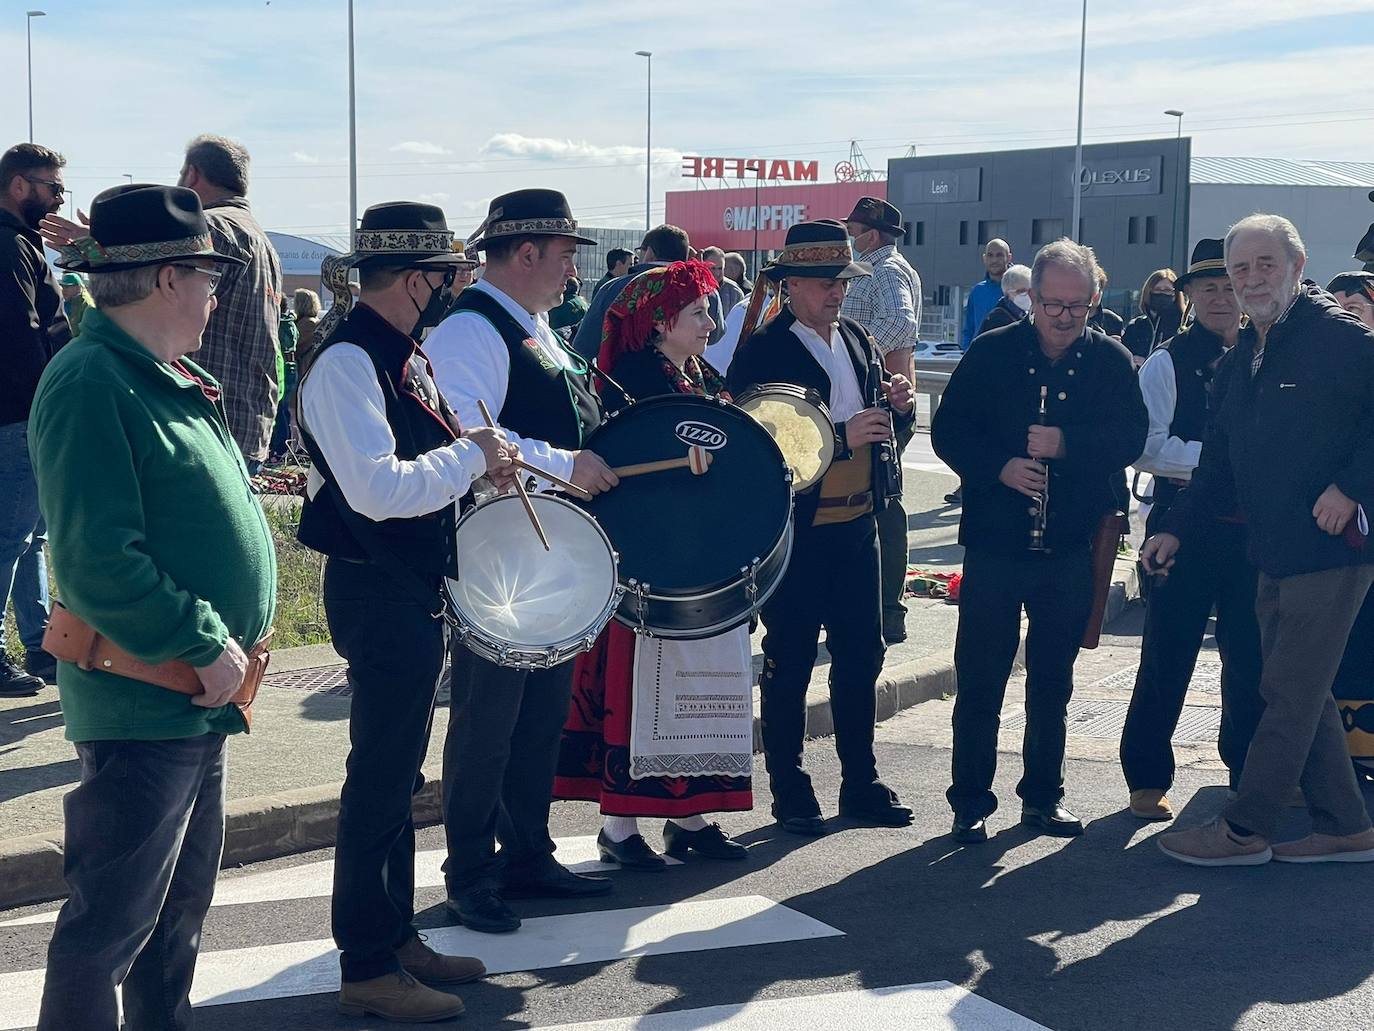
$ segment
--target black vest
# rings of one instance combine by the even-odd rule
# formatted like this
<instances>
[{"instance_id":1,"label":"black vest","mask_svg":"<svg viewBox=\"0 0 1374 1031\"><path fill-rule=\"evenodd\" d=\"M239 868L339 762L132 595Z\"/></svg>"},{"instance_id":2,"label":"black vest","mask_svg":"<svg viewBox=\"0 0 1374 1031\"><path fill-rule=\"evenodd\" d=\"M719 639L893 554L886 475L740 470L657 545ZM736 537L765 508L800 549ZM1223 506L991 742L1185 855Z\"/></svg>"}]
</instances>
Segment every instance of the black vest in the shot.
<instances>
[{"instance_id":1,"label":"black vest","mask_svg":"<svg viewBox=\"0 0 1374 1031\"><path fill-rule=\"evenodd\" d=\"M386 417L396 441L395 457L405 462L457 440L458 421L436 388L428 361L411 339L390 325L366 305L359 305L310 356L311 367L330 346L345 342L358 346L371 358L385 402ZM297 537L303 544L328 556L354 560L366 560L374 558L350 529L351 519L367 519L355 512L351 518L340 511L348 506L316 441L302 422L301 431L304 444L326 485L304 503ZM425 579L436 579L451 567L455 525L455 506L449 505L425 516L369 521L378 539L399 559Z\"/></svg>"},{"instance_id":2,"label":"black vest","mask_svg":"<svg viewBox=\"0 0 1374 1031\"><path fill-rule=\"evenodd\" d=\"M461 293L450 314L465 311L480 315L499 333L508 350L510 369L505 401L495 421L520 436L543 441L563 450L580 450L601 422L601 409L588 381L585 362L565 348L580 372L571 372L552 362L526 330L494 297L482 290L468 288Z\"/></svg>"},{"instance_id":3,"label":"black vest","mask_svg":"<svg viewBox=\"0 0 1374 1031\"><path fill-rule=\"evenodd\" d=\"M1172 359L1176 384L1176 404L1170 424L1170 435L1186 441L1200 441L1205 439L1209 416L1209 399L1210 387L1216 368L1224 352L1223 340L1195 321L1188 329L1176 335L1162 346L1168 349Z\"/></svg>"}]
</instances>

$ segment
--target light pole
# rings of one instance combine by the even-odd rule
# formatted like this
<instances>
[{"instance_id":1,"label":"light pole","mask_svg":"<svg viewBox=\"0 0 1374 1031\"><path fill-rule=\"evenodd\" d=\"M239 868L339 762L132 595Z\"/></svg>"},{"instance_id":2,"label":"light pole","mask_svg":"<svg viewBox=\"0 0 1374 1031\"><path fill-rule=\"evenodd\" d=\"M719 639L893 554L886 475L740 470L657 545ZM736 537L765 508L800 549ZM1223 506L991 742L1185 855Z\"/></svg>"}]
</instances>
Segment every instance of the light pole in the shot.
<instances>
[{"instance_id":1,"label":"light pole","mask_svg":"<svg viewBox=\"0 0 1374 1031\"><path fill-rule=\"evenodd\" d=\"M348 0L348 71L349 165L349 229L350 251L356 251L357 215L357 169L356 124L355 70L354 49L354 7L353 0Z\"/></svg>"},{"instance_id":2,"label":"light pole","mask_svg":"<svg viewBox=\"0 0 1374 1031\"><path fill-rule=\"evenodd\" d=\"M46 16L46 12L39 10L28 10L26 14L27 77L28 83L28 120L29 142L34 143L32 61L31 34L32 20L37 17Z\"/></svg>"},{"instance_id":3,"label":"light pole","mask_svg":"<svg viewBox=\"0 0 1374 1031\"><path fill-rule=\"evenodd\" d=\"M1180 179L1181 175L1181 128L1184 112L1180 110L1170 109L1163 112L1167 116L1175 117L1177 121L1176 152L1175 161L1175 181L1169 264L1172 268L1175 264L1179 200L1181 187Z\"/></svg>"},{"instance_id":4,"label":"light pole","mask_svg":"<svg viewBox=\"0 0 1374 1031\"><path fill-rule=\"evenodd\" d=\"M651 180L652 158L651 144L652 122L652 52L644 50L634 52L636 56L640 56L646 58L646 199L645 232L649 231L651 227Z\"/></svg>"},{"instance_id":5,"label":"light pole","mask_svg":"<svg viewBox=\"0 0 1374 1031\"><path fill-rule=\"evenodd\" d=\"M122 176L128 180L129 185L133 185L133 178L132 174L128 173L123 173Z\"/></svg>"},{"instance_id":6,"label":"light pole","mask_svg":"<svg viewBox=\"0 0 1374 1031\"><path fill-rule=\"evenodd\" d=\"M1075 242L1079 243L1083 163L1082 155L1084 87L1086 56L1086 37L1088 0L1083 0L1080 52L1080 68L1078 98L1077 135L1073 184L1072 226L1070 236Z\"/></svg>"}]
</instances>

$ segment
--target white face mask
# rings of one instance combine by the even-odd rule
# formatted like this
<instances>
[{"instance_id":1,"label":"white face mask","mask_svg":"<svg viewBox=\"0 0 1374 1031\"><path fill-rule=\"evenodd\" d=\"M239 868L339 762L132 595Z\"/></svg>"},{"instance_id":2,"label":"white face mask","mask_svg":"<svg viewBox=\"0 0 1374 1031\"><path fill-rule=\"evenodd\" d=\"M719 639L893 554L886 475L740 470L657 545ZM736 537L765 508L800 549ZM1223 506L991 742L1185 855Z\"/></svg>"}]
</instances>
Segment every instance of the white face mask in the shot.
<instances>
[{"instance_id":1,"label":"white face mask","mask_svg":"<svg viewBox=\"0 0 1374 1031\"><path fill-rule=\"evenodd\" d=\"M1032 301L1028 293L1023 293L1015 296L1012 301L1015 306L1024 312L1029 312L1032 307Z\"/></svg>"}]
</instances>

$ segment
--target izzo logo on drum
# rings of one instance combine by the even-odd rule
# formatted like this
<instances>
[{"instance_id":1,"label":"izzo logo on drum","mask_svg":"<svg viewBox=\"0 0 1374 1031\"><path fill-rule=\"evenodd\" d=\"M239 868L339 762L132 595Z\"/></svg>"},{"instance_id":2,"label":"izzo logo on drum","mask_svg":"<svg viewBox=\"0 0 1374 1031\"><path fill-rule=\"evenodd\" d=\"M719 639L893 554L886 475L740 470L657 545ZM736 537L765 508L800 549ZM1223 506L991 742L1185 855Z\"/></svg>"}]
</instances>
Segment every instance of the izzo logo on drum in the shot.
<instances>
[{"instance_id":1,"label":"izzo logo on drum","mask_svg":"<svg viewBox=\"0 0 1374 1031\"><path fill-rule=\"evenodd\" d=\"M676 425L675 434L679 440L690 446L698 446L710 450L717 450L724 447L728 441L727 435L721 430L708 424L697 421L685 420Z\"/></svg>"}]
</instances>

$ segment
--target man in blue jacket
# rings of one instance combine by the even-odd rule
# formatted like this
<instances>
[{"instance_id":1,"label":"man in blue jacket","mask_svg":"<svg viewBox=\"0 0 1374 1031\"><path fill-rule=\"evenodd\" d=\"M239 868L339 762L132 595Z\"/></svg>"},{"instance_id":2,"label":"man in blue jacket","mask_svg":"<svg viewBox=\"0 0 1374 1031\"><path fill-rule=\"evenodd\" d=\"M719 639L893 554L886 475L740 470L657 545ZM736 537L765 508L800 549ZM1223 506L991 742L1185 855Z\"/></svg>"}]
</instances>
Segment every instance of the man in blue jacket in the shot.
<instances>
[{"instance_id":1,"label":"man in blue jacket","mask_svg":"<svg viewBox=\"0 0 1374 1031\"><path fill-rule=\"evenodd\" d=\"M1009 245L1002 239L993 239L986 244L981 256L985 267L985 278L973 286L966 301L960 341L962 350L967 350L989 312L996 306L1003 296L1001 280L1003 274L1013 261Z\"/></svg>"}]
</instances>

